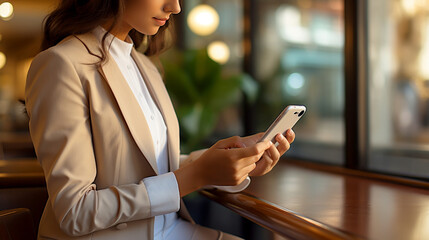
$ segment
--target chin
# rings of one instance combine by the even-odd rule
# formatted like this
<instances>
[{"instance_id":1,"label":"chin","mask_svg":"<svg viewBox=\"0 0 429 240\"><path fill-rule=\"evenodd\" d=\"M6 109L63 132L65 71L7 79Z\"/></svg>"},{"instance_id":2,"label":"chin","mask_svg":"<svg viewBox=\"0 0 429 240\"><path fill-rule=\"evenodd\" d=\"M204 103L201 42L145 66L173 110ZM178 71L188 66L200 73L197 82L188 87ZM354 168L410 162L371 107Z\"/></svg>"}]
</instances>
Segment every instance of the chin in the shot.
<instances>
[{"instance_id":1,"label":"chin","mask_svg":"<svg viewBox=\"0 0 429 240\"><path fill-rule=\"evenodd\" d=\"M145 35L152 36L158 33L159 29L159 27L154 27L156 28L146 29L142 30L144 29L133 28L137 31Z\"/></svg>"},{"instance_id":2,"label":"chin","mask_svg":"<svg viewBox=\"0 0 429 240\"><path fill-rule=\"evenodd\" d=\"M157 27L157 28L150 31L149 30L149 34L148 32L147 35L151 35L152 36L158 33L159 29L159 27Z\"/></svg>"},{"instance_id":3,"label":"chin","mask_svg":"<svg viewBox=\"0 0 429 240\"><path fill-rule=\"evenodd\" d=\"M140 30L136 28L137 31L145 35L152 36L158 33L159 29L159 27L155 27L153 28L148 29L146 28L147 29L142 29Z\"/></svg>"},{"instance_id":4,"label":"chin","mask_svg":"<svg viewBox=\"0 0 429 240\"><path fill-rule=\"evenodd\" d=\"M144 34L148 36L153 36L157 34L157 32L153 32L155 33Z\"/></svg>"}]
</instances>

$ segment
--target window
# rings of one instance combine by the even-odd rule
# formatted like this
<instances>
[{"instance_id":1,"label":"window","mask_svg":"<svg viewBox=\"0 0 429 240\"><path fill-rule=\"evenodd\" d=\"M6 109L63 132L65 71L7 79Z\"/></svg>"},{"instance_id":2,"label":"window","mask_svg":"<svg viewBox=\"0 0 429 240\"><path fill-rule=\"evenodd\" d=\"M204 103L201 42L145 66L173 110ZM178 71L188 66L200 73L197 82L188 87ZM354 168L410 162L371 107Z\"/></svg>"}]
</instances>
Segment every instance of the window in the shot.
<instances>
[{"instance_id":1,"label":"window","mask_svg":"<svg viewBox=\"0 0 429 240\"><path fill-rule=\"evenodd\" d=\"M322 0L302 1L286 0L282 1L266 0L257 0L255 4L256 18L254 27L255 31L253 64L255 68L254 74L260 85L260 97L254 107L253 115L255 122L255 126L258 131L264 131L268 126L285 107L290 104L306 105L307 112L294 128L297 138L288 155L306 159L337 164L342 164L344 160L344 74L343 67L344 36L343 1L337 0Z\"/></svg>"},{"instance_id":2,"label":"window","mask_svg":"<svg viewBox=\"0 0 429 240\"><path fill-rule=\"evenodd\" d=\"M368 168L372 170L429 179L429 11L426 1L390 0L381 0L377 1L368 1L367 10L368 22L367 26L368 42L367 54L368 58L369 125L369 155Z\"/></svg>"}]
</instances>

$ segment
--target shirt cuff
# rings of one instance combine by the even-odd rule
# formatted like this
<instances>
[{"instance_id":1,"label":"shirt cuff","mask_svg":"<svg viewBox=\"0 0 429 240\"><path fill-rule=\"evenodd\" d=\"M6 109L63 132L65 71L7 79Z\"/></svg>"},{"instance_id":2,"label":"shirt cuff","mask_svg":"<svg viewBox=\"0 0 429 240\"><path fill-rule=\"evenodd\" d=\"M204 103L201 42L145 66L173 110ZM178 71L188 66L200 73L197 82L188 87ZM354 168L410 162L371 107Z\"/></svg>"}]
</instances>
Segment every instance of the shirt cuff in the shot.
<instances>
[{"instance_id":1,"label":"shirt cuff","mask_svg":"<svg viewBox=\"0 0 429 240\"><path fill-rule=\"evenodd\" d=\"M247 177L244 181L237 185L233 186L222 186L212 185L208 185L202 188L206 189L210 189L215 188L226 192L235 193L240 192L247 188L249 185L251 181L250 177Z\"/></svg>"},{"instance_id":2,"label":"shirt cuff","mask_svg":"<svg viewBox=\"0 0 429 240\"><path fill-rule=\"evenodd\" d=\"M179 211L180 207L180 194L177 181L175 176L173 172L169 172L164 174L146 178L142 180L146 187L150 202L151 206L151 216L157 216Z\"/></svg>"}]
</instances>

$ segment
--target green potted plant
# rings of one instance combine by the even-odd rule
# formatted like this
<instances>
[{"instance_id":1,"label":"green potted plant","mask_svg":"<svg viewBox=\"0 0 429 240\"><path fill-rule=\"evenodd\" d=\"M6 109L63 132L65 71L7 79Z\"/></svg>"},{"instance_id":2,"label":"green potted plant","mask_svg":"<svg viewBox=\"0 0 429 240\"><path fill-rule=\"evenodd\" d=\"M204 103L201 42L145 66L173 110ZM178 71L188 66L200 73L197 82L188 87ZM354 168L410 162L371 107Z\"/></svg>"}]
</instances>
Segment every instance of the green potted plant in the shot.
<instances>
[{"instance_id":1,"label":"green potted plant","mask_svg":"<svg viewBox=\"0 0 429 240\"><path fill-rule=\"evenodd\" d=\"M255 82L246 75L242 74L227 76L223 73L221 65L210 58L205 49L196 50L175 51L163 60L165 84L175 106L176 113L179 119L182 145L181 143L182 152L187 152L204 147L204 141L208 138L215 128L219 116L224 108L240 101L242 92L249 95L248 99L254 99L257 94L257 86Z\"/></svg>"}]
</instances>

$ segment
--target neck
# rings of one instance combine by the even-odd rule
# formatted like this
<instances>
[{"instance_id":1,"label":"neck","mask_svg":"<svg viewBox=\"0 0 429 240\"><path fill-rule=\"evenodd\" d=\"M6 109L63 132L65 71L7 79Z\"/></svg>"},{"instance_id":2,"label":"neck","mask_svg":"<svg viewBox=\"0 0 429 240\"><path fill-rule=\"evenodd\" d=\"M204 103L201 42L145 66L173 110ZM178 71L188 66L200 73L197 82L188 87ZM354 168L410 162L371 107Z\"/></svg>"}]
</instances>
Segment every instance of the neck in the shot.
<instances>
[{"instance_id":1,"label":"neck","mask_svg":"<svg viewBox=\"0 0 429 240\"><path fill-rule=\"evenodd\" d=\"M121 23L115 25L113 29L112 28L109 32L117 38L123 41L126 41L128 34L131 31L132 27L127 24ZM109 28L111 28L113 21L109 21L102 25L101 25L107 32Z\"/></svg>"}]
</instances>

